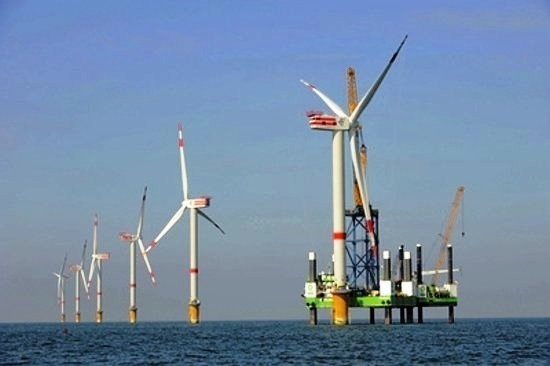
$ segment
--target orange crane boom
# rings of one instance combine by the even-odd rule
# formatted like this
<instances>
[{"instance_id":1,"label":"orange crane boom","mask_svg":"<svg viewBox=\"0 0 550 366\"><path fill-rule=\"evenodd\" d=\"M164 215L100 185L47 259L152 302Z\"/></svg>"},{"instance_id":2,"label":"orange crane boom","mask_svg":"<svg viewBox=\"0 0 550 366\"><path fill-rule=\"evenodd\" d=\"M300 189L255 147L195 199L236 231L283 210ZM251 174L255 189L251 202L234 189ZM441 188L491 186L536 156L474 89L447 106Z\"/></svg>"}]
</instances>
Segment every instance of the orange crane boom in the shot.
<instances>
[{"instance_id":1,"label":"orange crane boom","mask_svg":"<svg viewBox=\"0 0 550 366\"><path fill-rule=\"evenodd\" d=\"M443 269L442 267L444 263L447 251L446 248L449 242L458 216L459 210L460 205L462 201L464 193L464 187L460 185L457 189L452 205L444 232L441 236L441 243L440 252L434 269L435 271L432 277L432 283L436 284L439 274L439 270Z\"/></svg>"},{"instance_id":2,"label":"orange crane boom","mask_svg":"<svg viewBox=\"0 0 550 366\"><path fill-rule=\"evenodd\" d=\"M351 67L348 67L347 72L347 88L348 106L349 114L351 115L355 109L357 105L358 101L358 97L355 74L355 70ZM362 203L358 185L357 186L357 181L354 177L353 191L354 201L356 207L362 207ZM366 171L367 159L367 151L366 147L363 143L360 150L361 163L364 171Z\"/></svg>"}]
</instances>

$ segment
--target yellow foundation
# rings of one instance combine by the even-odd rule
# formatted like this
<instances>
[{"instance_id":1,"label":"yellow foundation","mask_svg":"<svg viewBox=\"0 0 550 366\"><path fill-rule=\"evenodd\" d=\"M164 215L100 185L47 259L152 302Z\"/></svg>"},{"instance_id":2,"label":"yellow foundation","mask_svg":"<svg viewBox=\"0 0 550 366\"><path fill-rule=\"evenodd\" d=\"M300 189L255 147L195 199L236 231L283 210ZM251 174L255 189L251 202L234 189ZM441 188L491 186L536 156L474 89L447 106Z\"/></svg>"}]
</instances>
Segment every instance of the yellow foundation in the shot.
<instances>
[{"instance_id":1,"label":"yellow foundation","mask_svg":"<svg viewBox=\"0 0 550 366\"><path fill-rule=\"evenodd\" d=\"M197 304L189 304L188 309L188 317L189 323L194 324L198 324L200 320L200 314L199 305Z\"/></svg>"},{"instance_id":2,"label":"yellow foundation","mask_svg":"<svg viewBox=\"0 0 550 366\"><path fill-rule=\"evenodd\" d=\"M62 315L61 313L60 320L63 324L64 322L65 324L66 318L66 316L64 313Z\"/></svg>"},{"instance_id":3,"label":"yellow foundation","mask_svg":"<svg viewBox=\"0 0 550 366\"><path fill-rule=\"evenodd\" d=\"M129 321L131 324L135 324L137 321L137 308L130 308L128 313Z\"/></svg>"},{"instance_id":4,"label":"yellow foundation","mask_svg":"<svg viewBox=\"0 0 550 366\"><path fill-rule=\"evenodd\" d=\"M102 323L103 321L103 312L101 311L96 311L96 323Z\"/></svg>"},{"instance_id":5,"label":"yellow foundation","mask_svg":"<svg viewBox=\"0 0 550 366\"><path fill-rule=\"evenodd\" d=\"M81 319L81 314L79 313L75 313L75 323L80 323Z\"/></svg>"},{"instance_id":6,"label":"yellow foundation","mask_svg":"<svg viewBox=\"0 0 550 366\"><path fill-rule=\"evenodd\" d=\"M349 293L346 291L339 292L332 292L333 297L332 318L332 324L337 325L345 325L349 324Z\"/></svg>"}]
</instances>

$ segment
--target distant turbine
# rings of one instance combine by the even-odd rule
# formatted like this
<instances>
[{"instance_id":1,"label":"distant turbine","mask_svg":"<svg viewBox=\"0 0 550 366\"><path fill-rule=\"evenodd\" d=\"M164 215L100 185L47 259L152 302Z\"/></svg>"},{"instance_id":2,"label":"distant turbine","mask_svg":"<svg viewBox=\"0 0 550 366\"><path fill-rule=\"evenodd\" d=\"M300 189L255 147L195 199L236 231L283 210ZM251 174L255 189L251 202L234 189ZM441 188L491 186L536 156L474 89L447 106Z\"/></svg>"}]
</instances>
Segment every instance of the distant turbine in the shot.
<instances>
[{"instance_id":1,"label":"distant turbine","mask_svg":"<svg viewBox=\"0 0 550 366\"><path fill-rule=\"evenodd\" d=\"M85 259L85 255L87 244L87 240L85 240L82 253L81 260L80 264L74 264L70 266L70 270L74 272L75 278L75 322L79 324L81 320L80 303L80 278L82 281L85 291L89 298L87 282L86 282L84 265Z\"/></svg>"},{"instance_id":2,"label":"distant turbine","mask_svg":"<svg viewBox=\"0 0 550 366\"><path fill-rule=\"evenodd\" d=\"M102 261L110 259L110 253L97 253L97 238L98 220L98 216L96 213L94 217L93 238L93 247L92 258L88 280L88 287L90 287L94 272L97 266L97 273L96 278L97 282L96 287L97 291L96 304L96 323L102 323L103 319L102 298Z\"/></svg>"},{"instance_id":3,"label":"distant turbine","mask_svg":"<svg viewBox=\"0 0 550 366\"><path fill-rule=\"evenodd\" d=\"M382 72L349 116L344 112L342 108L313 85L303 80L300 81L307 86L324 101L336 116L329 116L314 112L308 115L311 129L332 131L332 156L333 174L332 178L333 198L333 243L335 288L333 292L335 299L333 303L333 313L336 317L332 320L336 324L348 324L347 305L347 291L345 253L345 243L346 235L345 231L344 182L344 130L349 132L349 144L354 172L358 185L362 204L366 220L367 234L372 250L377 250L374 235L374 228L370 210L369 201L364 169L360 162L360 153L358 148L357 133L361 126L359 120L360 116L372 99L398 55L407 38L406 35Z\"/></svg>"},{"instance_id":4,"label":"distant turbine","mask_svg":"<svg viewBox=\"0 0 550 366\"><path fill-rule=\"evenodd\" d=\"M53 275L57 277L57 291L58 303L60 306L60 320L63 324L66 320L65 307L65 295L64 280L69 278L64 272L67 260L67 254L65 254L64 260L62 265L60 268L59 272L54 272Z\"/></svg>"},{"instance_id":5,"label":"distant turbine","mask_svg":"<svg viewBox=\"0 0 550 366\"><path fill-rule=\"evenodd\" d=\"M188 195L188 184L184 150L184 143L182 133L182 127L180 123L178 126L178 142L180 157L180 163L182 183L183 200L180 207L166 225L157 236L148 246L147 252L157 245L160 241L182 217L186 208L190 210L190 280L190 299L188 309L188 318L190 323L194 324L198 323L200 319L200 315L199 311L200 301L198 297L198 226L197 213L215 226L219 231L225 234L220 226L200 209L209 207L211 198L206 196L190 199Z\"/></svg>"},{"instance_id":6,"label":"distant turbine","mask_svg":"<svg viewBox=\"0 0 550 366\"><path fill-rule=\"evenodd\" d=\"M121 240L128 242L130 249L130 296L129 319L129 323L136 323L137 319L136 292L136 242L138 243L143 258L153 285L156 285L156 280L143 243L142 233L143 229L144 213L147 189L147 187L145 187L143 195L136 233L135 235L127 232L121 232L119 235Z\"/></svg>"}]
</instances>

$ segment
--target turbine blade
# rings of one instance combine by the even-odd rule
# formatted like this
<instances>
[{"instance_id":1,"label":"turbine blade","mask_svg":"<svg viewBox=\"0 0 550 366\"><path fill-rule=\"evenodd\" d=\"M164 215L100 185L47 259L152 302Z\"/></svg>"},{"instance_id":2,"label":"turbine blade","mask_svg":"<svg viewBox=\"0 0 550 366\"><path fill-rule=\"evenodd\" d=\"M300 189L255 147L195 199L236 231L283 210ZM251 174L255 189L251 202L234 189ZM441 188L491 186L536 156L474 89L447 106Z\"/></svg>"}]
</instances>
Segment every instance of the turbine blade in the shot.
<instances>
[{"instance_id":1,"label":"turbine blade","mask_svg":"<svg viewBox=\"0 0 550 366\"><path fill-rule=\"evenodd\" d=\"M93 276L96 265L96 259L93 255L90 267L90 270L87 283L88 285L89 286L90 286Z\"/></svg>"},{"instance_id":2,"label":"turbine blade","mask_svg":"<svg viewBox=\"0 0 550 366\"><path fill-rule=\"evenodd\" d=\"M392 65L405 42L408 36L406 35L395 52L386 66L380 75L360 101L351 115L350 120L352 127L357 123L359 117L363 111L370 102L376 92L381 84Z\"/></svg>"},{"instance_id":3,"label":"turbine blade","mask_svg":"<svg viewBox=\"0 0 550 366\"><path fill-rule=\"evenodd\" d=\"M96 254L97 252L97 238L98 220L98 215L97 212L94 216L93 236L93 242L92 246L93 246L92 250L92 254Z\"/></svg>"},{"instance_id":4,"label":"turbine blade","mask_svg":"<svg viewBox=\"0 0 550 366\"><path fill-rule=\"evenodd\" d=\"M303 84L309 87L313 92L319 96L332 111L334 113L339 117L348 120L349 116L342 110L338 104L337 104L313 85L309 83L304 80L300 80Z\"/></svg>"},{"instance_id":5,"label":"turbine blade","mask_svg":"<svg viewBox=\"0 0 550 366\"><path fill-rule=\"evenodd\" d=\"M182 216L185 210L186 207L183 203L182 205L176 212L173 216L161 231L153 241L151 241L146 250L146 252L148 252L160 242L160 241L177 222Z\"/></svg>"},{"instance_id":6,"label":"turbine blade","mask_svg":"<svg viewBox=\"0 0 550 366\"><path fill-rule=\"evenodd\" d=\"M61 275L59 276L64 276L64 272L67 260L67 253L65 253L65 255L64 260L59 273Z\"/></svg>"},{"instance_id":7,"label":"turbine blade","mask_svg":"<svg viewBox=\"0 0 550 366\"><path fill-rule=\"evenodd\" d=\"M142 200L138 222L138 226L136 231L136 235L139 237L143 236L142 235L143 223L144 218L144 214L146 198L147 190L147 186L145 186L144 191L142 198Z\"/></svg>"},{"instance_id":8,"label":"turbine blade","mask_svg":"<svg viewBox=\"0 0 550 366\"><path fill-rule=\"evenodd\" d=\"M86 294L90 293L89 292L89 290L85 276L84 271L85 270L81 269L79 271L84 287ZM74 274L77 275L79 274Z\"/></svg>"},{"instance_id":9,"label":"turbine blade","mask_svg":"<svg viewBox=\"0 0 550 366\"><path fill-rule=\"evenodd\" d=\"M350 139L350 147L353 167L358 186L366 221L367 233L368 238L372 247L376 245L374 234L374 228L370 210L370 205L366 181L365 173L360 162L360 156L356 135L352 130L349 131Z\"/></svg>"},{"instance_id":10,"label":"turbine blade","mask_svg":"<svg viewBox=\"0 0 550 366\"><path fill-rule=\"evenodd\" d=\"M188 199L188 183L186 167L184 151L184 144L182 130L182 125L180 122L178 125L178 144L179 148L180 160L181 173L182 183L183 199L186 200Z\"/></svg>"},{"instance_id":11,"label":"turbine blade","mask_svg":"<svg viewBox=\"0 0 550 366\"><path fill-rule=\"evenodd\" d=\"M53 271L53 275L57 277L57 292L58 302L60 298L61 288L61 277L58 273L54 272Z\"/></svg>"},{"instance_id":12,"label":"turbine blade","mask_svg":"<svg viewBox=\"0 0 550 366\"><path fill-rule=\"evenodd\" d=\"M84 242L82 254L81 259L80 265L82 269L84 268L85 256L87 245L87 240L84 241Z\"/></svg>"},{"instance_id":13,"label":"turbine blade","mask_svg":"<svg viewBox=\"0 0 550 366\"><path fill-rule=\"evenodd\" d=\"M138 244L144 261L150 276L153 286L156 286L156 279L146 251L142 240L141 238L142 237L138 238Z\"/></svg>"},{"instance_id":14,"label":"turbine blade","mask_svg":"<svg viewBox=\"0 0 550 366\"><path fill-rule=\"evenodd\" d=\"M197 213L203 217L211 223L223 234L225 234L224 230L212 219L209 216L199 209L196 209Z\"/></svg>"}]
</instances>

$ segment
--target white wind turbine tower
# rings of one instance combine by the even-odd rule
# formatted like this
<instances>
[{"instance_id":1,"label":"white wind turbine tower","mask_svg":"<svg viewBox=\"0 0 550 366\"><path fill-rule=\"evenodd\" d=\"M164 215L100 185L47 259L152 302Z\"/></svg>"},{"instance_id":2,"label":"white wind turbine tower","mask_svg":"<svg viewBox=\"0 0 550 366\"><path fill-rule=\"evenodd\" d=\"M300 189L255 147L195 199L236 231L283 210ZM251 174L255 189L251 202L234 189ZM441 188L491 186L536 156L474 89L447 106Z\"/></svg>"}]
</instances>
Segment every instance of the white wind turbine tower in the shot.
<instances>
[{"instance_id":1,"label":"white wind turbine tower","mask_svg":"<svg viewBox=\"0 0 550 366\"><path fill-rule=\"evenodd\" d=\"M88 288L85 276L84 261L85 263L85 254L87 245L87 241L85 240L82 253L81 260L80 264L74 264L70 266L70 270L74 272L75 278L75 322L79 324L81 320L80 303L80 280L81 278L86 293L88 294Z\"/></svg>"},{"instance_id":2,"label":"white wind turbine tower","mask_svg":"<svg viewBox=\"0 0 550 366\"><path fill-rule=\"evenodd\" d=\"M333 174L332 178L333 192L333 243L335 288L333 292L333 323L338 324L348 324L348 313L345 253L345 216L344 157L344 131L348 131L350 150L354 172L356 178L367 223L367 234L371 245L375 245L373 224L369 206L369 200L364 170L360 162L360 152L358 146L357 133L360 128L359 117L365 109L378 89L406 40L406 35L380 75L360 101L350 116L345 113L341 107L310 83L300 80L320 97L337 117L313 113L308 115L311 129L328 130L333 132L332 149L332 160Z\"/></svg>"},{"instance_id":3,"label":"white wind turbine tower","mask_svg":"<svg viewBox=\"0 0 550 366\"><path fill-rule=\"evenodd\" d=\"M110 259L110 253L97 253L97 240L98 220L98 216L96 213L94 217L92 258L88 280L88 287L90 287L94 272L97 268L96 282L97 281L96 287L97 291L96 304L96 322L101 324L103 320L102 297L102 261Z\"/></svg>"},{"instance_id":4,"label":"white wind turbine tower","mask_svg":"<svg viewBox=\"0 0 550 366\"><path fill-rule=\"evenodd\" d=\"M136 292L136 242L138 243L139 247L153 285L156 285L156 280L143 243L143 239L142 235L143 227L145 203L146 199L147 187L145 187L142 199L141 207L137 225L136 234L132 234L127 232L121 232L120 235L121 240L128 242L130 249L130 296L129 319L129 323L136 323L137 319Z\"/></svg>"},{"instance_id":5,"label":"white wind turbine tower","mask_svg":"<svg viewBox=\"0 0 550 366\"><path fill-rule=\"evenodd\" d=\"M57 277L57 291L58 303L60 306L60 320L63 324L66 320L65 309L65 295L64 280L69 278L64 272L67 260L67 254L65 254L64 260L62 265L58 273L54 272L53 275Z\"/></svg>"},{"instance_id":6,"label":"white wind turbine tower","mask_svg":"<svg viewBox=\"0 0 550 366\"><path fill-rule=\"evenodd\" d=\"M190 323L195 324L199 322L200 318L199 308L200 304L198 296L198 225L197 214L200 215L216 227L221 232L225 234L221 227L202 211L199 209L209 207L211 198L206 196L190 199L188 193L188 184L185 160L184 151L184 143L182 133L182 127L180 123L178 126L178 142L180 157L180 163L182 183L183 200L180 207L157 236L149 245L146 250L147 252L157 245L160 241L168 232L180 219L183 215L187 207L190 213L190 267L189 271L190 275L190 299L188 309L188 318Z\"/></svg>"}]
</instances>

